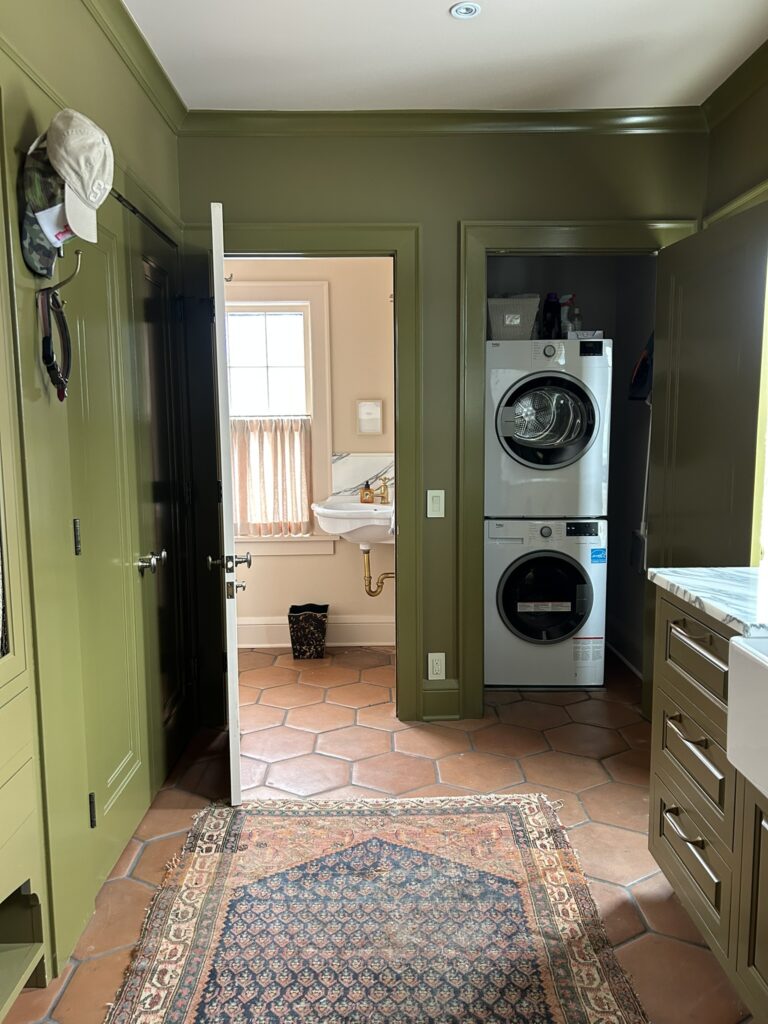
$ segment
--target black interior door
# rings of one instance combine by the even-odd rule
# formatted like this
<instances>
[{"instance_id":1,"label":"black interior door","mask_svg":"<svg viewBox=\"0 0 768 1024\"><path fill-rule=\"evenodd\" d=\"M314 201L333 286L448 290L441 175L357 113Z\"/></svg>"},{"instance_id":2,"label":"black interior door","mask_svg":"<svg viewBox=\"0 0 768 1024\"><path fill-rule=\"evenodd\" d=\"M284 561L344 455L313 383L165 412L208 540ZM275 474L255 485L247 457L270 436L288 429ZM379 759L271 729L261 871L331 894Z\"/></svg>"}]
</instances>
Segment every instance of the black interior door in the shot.
<instances>
[{"instance_id":1,"label":"black interior door","mask_svg":"<svg viewBox=\"0 0 768 1024\"><path fill-rule=\"evenodd\" d=\"M191 560L191 494L188 480L189 472L185 359L178 308L178 251L143 223L137 220L133 227L137 237L134 278L139 316L136 361L141 554L158 554L156 573L145 573L142 583L145 652L153 742L152 772L154 786L160 785L184 748L189 733L194 675L190 621L192 611Z\"/></svg>"}]
</instances>

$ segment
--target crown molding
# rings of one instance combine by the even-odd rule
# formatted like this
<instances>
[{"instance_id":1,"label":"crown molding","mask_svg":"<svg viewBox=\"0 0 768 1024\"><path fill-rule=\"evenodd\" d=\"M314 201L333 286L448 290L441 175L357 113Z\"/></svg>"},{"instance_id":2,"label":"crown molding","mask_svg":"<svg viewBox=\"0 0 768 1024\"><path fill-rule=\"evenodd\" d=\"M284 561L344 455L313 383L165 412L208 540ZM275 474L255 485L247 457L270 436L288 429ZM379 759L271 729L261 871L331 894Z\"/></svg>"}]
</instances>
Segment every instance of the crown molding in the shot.
<instances>
[{"instance_id":1,"label":"crown molding","mask_svg":"<svg viewBox=\"0 0 768 1024\"><path fill-rule=\"evenodd\" d=\"M719 86L704 102L702 106L709 129L716 126L759 89L768 84L768 41L766 41Z\"/></svg>"},{"instance_id":2,"label":"crown molding","mask_svg":"<svg viewBox=\"0 0 768 1024\"><path fill-rule=\"evenodd\" d=\"M120 0L81 0L84 7L90 14L121 59L138 82L149 99L173 131L177 133L189 111L131 16Z\"/></svg>"},{"instance_id":3,"label":"crown molding","mask_svg":"<svg viewBox=\"0 0 768 1024\"><path fill-rule=\"evenodd\" d=\"M707 124L699 107L672 107L667 108L566 111L463 111L445 110L301 111L189 110L178 133L183 137L313 136L317 135L428 136L462 134L539 134L551 133L630 134L707 133Z\"/></svg>"}]
</instances>

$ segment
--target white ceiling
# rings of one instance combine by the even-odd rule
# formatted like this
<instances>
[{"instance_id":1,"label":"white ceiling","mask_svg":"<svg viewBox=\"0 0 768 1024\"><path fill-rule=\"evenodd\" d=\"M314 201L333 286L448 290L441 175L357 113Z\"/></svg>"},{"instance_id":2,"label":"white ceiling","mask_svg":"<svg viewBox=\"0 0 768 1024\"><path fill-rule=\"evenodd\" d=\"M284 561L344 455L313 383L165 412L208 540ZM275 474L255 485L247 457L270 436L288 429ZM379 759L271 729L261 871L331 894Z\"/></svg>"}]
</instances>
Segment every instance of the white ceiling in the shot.
<instances>
[{"instance_id":1,"label":"white ceiling","mask_svg":"<svg viewBox=\"0 0 768 1024\"><path fill-rule=\"evenodd\" d=\"M768 37L768 3L764 0L482 0L482 15L471 21L457 21L447 14L451 0L123 0L189 108L285 110L402 109L578 109L699 104Z\"/></svg>"}]
</instances>

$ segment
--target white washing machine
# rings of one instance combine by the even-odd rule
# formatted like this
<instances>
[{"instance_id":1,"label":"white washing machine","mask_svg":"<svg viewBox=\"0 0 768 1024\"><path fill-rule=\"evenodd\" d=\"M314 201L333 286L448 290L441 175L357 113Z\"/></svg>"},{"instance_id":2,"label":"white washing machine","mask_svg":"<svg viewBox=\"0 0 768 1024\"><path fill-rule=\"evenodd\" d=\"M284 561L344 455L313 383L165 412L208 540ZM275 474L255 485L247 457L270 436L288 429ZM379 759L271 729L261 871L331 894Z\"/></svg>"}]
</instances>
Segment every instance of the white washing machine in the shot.
<instances>
[{"instance_id":1,"label":"white washing machine","mask_svg":"<svg viewBox=\"0 0 768 1024\"><path fill-rule=\"evenodd\" d=\"M607 522L603 520L489 520L485 521L484 568L485 627L484 646L485 685L493 687L554 687L599 686L604 682L604 645L607 569Z\"/></svg>"},{"instance_id":2,"label":"white washing machine","mask_svg":"<svg viewBox=\"0 0 768 1024\"><path fill-rule=\"evenodd\" d=\"M607 515L612 365L612 340L523 341L488 341L486 347L485 454L485 517L598 517Z\"/></svg>"}]
</instances>

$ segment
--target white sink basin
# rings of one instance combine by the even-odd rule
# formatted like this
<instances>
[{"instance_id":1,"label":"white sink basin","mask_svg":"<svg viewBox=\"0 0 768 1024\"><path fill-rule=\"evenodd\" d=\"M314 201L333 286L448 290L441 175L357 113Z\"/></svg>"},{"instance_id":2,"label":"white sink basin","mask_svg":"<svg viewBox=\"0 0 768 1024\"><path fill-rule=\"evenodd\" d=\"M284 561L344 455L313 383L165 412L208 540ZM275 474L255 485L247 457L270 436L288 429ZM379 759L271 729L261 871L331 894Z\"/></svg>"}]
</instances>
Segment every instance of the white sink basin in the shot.
<instances>
[{"instance_id":1,"label":"white sink basin","mask_svg":"<svg viewBox=\"0 0 768 1024\"><path fill-rule=\"evenodd\" d=\"M764 795L768 795L768 638L755 638L735 637L730 642L728 684L727 759Z\"/></svg>"},{"instance_id":2,"label":"white sink basin","mask_svg":"<svg viewBox=\"0 0 768 1024\"><path fill-rule=\"evenodd\" d=\"M358 544L364 551L375 544L395 544L395 535L390 532L394 509L392 504L373 504L363 503L345 495L332 495L324 501L313 503L312 507L318 524L322 530L330 534L338 535L348 542Z\"/></svg>"}]
</instances>

